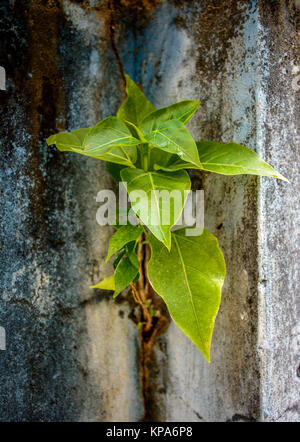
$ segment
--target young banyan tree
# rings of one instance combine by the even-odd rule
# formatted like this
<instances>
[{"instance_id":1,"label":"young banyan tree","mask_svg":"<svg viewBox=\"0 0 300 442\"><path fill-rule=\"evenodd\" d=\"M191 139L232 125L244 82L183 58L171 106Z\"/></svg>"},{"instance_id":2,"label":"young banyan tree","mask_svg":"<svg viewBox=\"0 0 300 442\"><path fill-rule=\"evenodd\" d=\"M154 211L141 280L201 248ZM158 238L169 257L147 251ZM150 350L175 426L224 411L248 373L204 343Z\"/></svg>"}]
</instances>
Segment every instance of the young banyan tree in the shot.
<instances>
[{"instance_id":1,"label":"young banyan tree","mask_svg":"<svg viewBox=\"0 0 300 442\"><path fill-rule=\"evenodd\" d=\"M156 314L140 280L145 278L155 291L164 301L173 320L199 349L205 358L210 362L210 348L215 319L220 305L222 287L225 277L225 261L217 240L207 229L203 229L200 235L188 235L186 228L172 229L180 218L191 188L191 182L187 169L197 169L227 175L253 174L285 179L253 151L242 145L234 143L224 144L212 141L194 141L185 124L190 120L200 105L200 101L190 99L157 110L134 82L126 74L126 87L127 97L115 116L108 117L91 128L81 128L70 132L63 132L50 136L47 140L48 146L53 144L61 151L69 151L107 162L107 169L116 183L123 183L130 197L131 211L135 216L135 223L124 222L124 214L118 213L114 222L116 230L110 240L107 257L107 261L113 257L114 274L91 287L114 291L112 296L117 297L127 286L131 286L133 298L141 307L142 318L138 327L148 331ZM150 248L150 258L144 262L143 246ZM169 198L175 192L178 198Z\"/></svg>"}]
</instances>

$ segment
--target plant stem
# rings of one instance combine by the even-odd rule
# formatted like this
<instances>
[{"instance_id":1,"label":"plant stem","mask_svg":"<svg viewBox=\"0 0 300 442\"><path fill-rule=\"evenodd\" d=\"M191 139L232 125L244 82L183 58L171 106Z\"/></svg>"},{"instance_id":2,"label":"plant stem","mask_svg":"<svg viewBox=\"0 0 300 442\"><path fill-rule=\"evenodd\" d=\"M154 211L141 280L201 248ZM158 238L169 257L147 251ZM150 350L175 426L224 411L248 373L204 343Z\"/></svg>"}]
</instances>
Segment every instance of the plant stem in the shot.
<instances>
[{"instance_id":1,"label":"plant stem","mask_svg":"<svg viewBox=\"0 0 300 442\"><path fill-rule=\"evenodd\" d=\"M144 233L138 242L138 247L137 254L140 266L139 273L141 274L136 286L133 282L130 285L132 289L133 295L137 303L140 304L142 310L143 318L146 324L143 329L146 332L150 331L152 324L152 318L146 304L147 300L146 286L147 284L144 266L145 250L145 245L143 244L144 238Z\"/></svg>"},{"instance_id":2,"label":"plant stem","mask_svg":"<svg viewBox=\"0 0 300 442\"><path fill-rule=\"evenodd\" d=\"M143 169L146 171L148 171L150 162L150 152L151 150L149 145L147 144L142 144L142 151L143 165Z\"/></svg>"},{"instance_id":3,"label":"plant stem","mask_svg":"<svg viewBox=\"0 0 300 442\"><path fill-rule=\"evenodd\" d=\"M146 323L144 327L144 331L146 332L150 330L151 328L152 323L152 319L147 307L142 299L142 298L134 283L130 283L130 285L132 289L135 300L141 306L143 314L143 319L144 319Z\"/></svg>"},{"instance_id":4,"label":"plant stem","mask_svg":"<svg viewBox=\"0 0 300 442\"><path fill-rule=\"evenodd\" d=\"M148 155L147 153L143 155L143 169L146 171L148 171L149 164L148 163Z\"/></svg>"}]
</instances>

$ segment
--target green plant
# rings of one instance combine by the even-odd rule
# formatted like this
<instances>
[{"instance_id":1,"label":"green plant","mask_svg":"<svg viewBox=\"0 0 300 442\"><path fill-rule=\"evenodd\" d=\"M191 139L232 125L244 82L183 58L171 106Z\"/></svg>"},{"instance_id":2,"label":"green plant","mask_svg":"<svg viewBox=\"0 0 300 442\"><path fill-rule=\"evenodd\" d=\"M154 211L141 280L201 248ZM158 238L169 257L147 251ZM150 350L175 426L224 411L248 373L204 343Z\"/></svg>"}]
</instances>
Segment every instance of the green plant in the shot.
<instances>
[{"instance_id":1,"label":"green plant","mask_svg":"<svg viewBox=\"0 0 300 442\"><path fill-rule=\"evenodd\" d=\"M130 284L135 301L141 305L142 316L138 329L150 330L155 312L140 280L147 277L156 292L163 298L174 321L199 349L209 362L210 356L210 346L214 324L221 300L221 290L225 276L225 262L216 238L206 228L200 236L185 236L185 229L170 231L181 215L191 183L186 169L198 169L228 175L249 174L271 176L286 180L252 150L235 143L224 144L208 141L195 142L185 125L198 109L200 101L183 101L157 110L130 78L126 76L127 99L123 102L116 116L108 117L91 128L79 129L69 133L59 133L48 138L48 145L55 144L60 151L71 151L106 161L108 170L116 182L126 182L128 192L138 192L139 198L130 203L139 221L139 225L116 225L116 231L110 239L107 260L116 255L114 262L115 273L92 287L114 291L114 298ZM150 221L147 216L150 208L149 194L156 195L155 191L163 189L170 192L177 190L181 196L181 205L176 207L172 200L169 209L169 221L163 224L164 198L157 199L152 209ZM151 258L146 263L146 275L142 275L145 271L143 248L146 243L151 247Z\"/></svg>"}]
</instances>

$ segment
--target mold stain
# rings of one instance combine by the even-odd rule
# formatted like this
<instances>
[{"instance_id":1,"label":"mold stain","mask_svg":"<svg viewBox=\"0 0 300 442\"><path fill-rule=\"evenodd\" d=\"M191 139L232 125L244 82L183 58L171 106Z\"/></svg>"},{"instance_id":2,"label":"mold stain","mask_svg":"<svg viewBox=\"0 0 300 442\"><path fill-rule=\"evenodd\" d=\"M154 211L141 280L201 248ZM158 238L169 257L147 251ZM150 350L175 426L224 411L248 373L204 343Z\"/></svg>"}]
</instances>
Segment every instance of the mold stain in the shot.
<instances>
[{"instance_id":1,"label":"mold stain","mask_svg":"<svg viewBox=\"0 0 300 442\"><path fill-rule=\"evenodd\" d=\"M40 167L42 150L47 148L45 141L51 130L56 127L56 120L61 112L63 104L63 96L61 80L62 74L59 68L58 46L59 26L62 14L59 2L52 0L45 2L39 0L30 3L26 14L29 37L29 51L30 63L29 67L30 77L26 85L29 109L28 109L31 138L31 155L29 173L34 183L30 200L32 204L32 214L36 221L35 225L36 231L31 232L36 239L42 237L41 231L45 229L45 224L50 208L46 202L47 194L43 175ZM46 154L55 168L55 160L49 158L50 153L46 150Z\"/></svg>"},{"instance_id":2,"label":"mold stain","mask_svg":"<svg viewBox=\"0 0 300 442\"><path fill-rule=\"evenodd\" d=\"M197 44L197 59L196 66L198 73L205 75L208 71L214 76L221 72L227 58L227 54L233 40L242 30L248 12L253 7L249 1L245 0L229 0L196 2L190 6L186 2L179 0L170 1L178 8L178 13L174 19L174 23L179 27L186 29L193 37Z\"/></svg>"}]
</instances>

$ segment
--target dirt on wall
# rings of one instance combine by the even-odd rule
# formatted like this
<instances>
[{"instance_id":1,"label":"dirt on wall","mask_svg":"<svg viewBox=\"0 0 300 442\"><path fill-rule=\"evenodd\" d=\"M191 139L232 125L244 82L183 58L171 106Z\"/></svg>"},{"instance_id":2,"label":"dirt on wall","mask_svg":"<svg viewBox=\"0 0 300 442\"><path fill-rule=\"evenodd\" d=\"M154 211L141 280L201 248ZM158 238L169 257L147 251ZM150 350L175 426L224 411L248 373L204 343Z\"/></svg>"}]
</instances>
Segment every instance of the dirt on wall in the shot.
<instances>
[{"instance_id":1,"label":"dirt on wall","mask_svg":"<svg viewBox=\"0 0 300 442\"><path fill-rule=\"evenodd\" d=\"M1 208L1 261L6 264L1 270L0 326L6 325L9 351L0 354L0 420L149 420L258 420L261 412L260 384L262 378L257 347L258 337L258 285L266 287L269 281L258 274L259 208L257 179L240 177L235 179L197 172L193 173L193 188L205 188L207 225L218 238L226 257L228 272L213 342L214 361L208 368L193 345L187 341L169 319L160 299L152 293L153 307L161 313L150 333L140 333L136 326L142 316L126 292L114 302L109 294L99 291L91 292L87 287L107 276L104 262L110 230L96 225L96 191L114 186L101 163L48 149L44 140L54 132L93 124L116 111L124 95L124 72L129 73L153 101L160 106L172 100L199 98L203 104L193 119L191 129L196 137L221 141L237 140L255 149L257 138L257 66L265 73L270 69L268 55L259 48L257 37L258 16L270 36L265 47L273 56L266 100L278 122L278 133L284 133L289 124L282 116L288 114L288 105L281 114L275 96L285 103L285 79L276 58L278 45L284 63L291 68L296 37L292 30L297 27L294 1L253 1L109 0L105 1L47 0L2 0L0 8L0 65L5 67L7 75L7 91L1 91L1 135L3 182ZM271 159L277 148L272 125L266 128L266 148ZM283 189L270 192L270 201Z\"/></svg>"}]
</instances>

